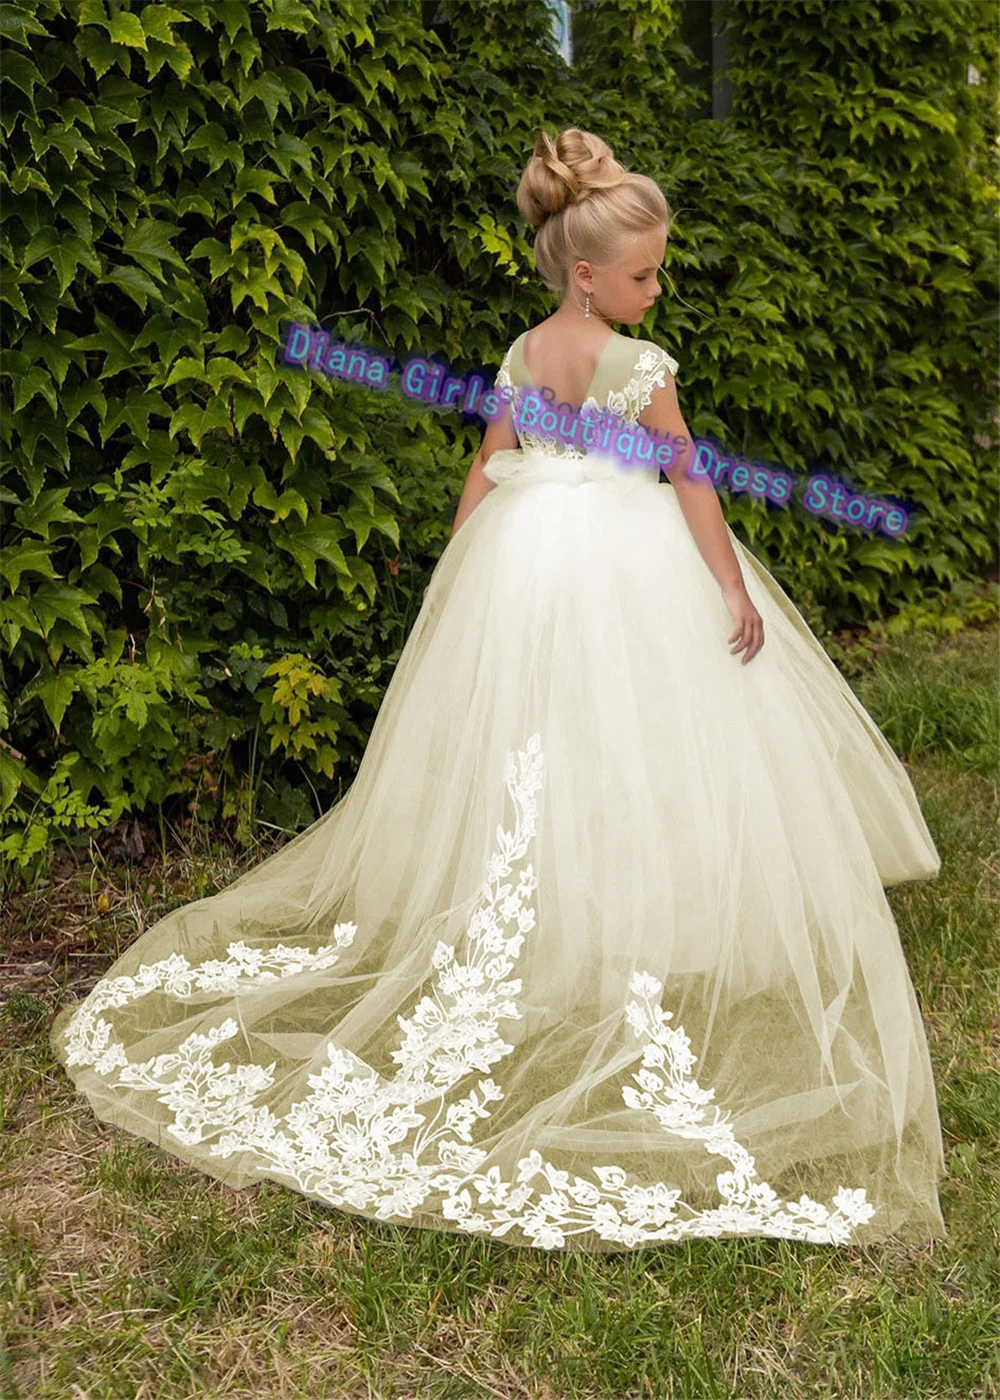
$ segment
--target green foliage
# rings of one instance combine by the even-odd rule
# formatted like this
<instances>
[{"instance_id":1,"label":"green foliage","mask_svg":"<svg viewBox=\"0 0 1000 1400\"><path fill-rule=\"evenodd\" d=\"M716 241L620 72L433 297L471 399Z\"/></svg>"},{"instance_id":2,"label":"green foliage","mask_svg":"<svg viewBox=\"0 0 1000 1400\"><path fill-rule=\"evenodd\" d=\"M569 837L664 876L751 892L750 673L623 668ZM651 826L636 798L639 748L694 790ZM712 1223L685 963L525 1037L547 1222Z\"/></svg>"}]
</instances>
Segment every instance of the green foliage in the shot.
<instances>
[{"instance_id":1,"label":"green foliage","mask_svg":"<svg viewBox=\"0 0 1000 1400\"><path fill-rule=\"evenodd\" d=\"M897 753L909 762L945 755L959 769L978 773L986 782L995 781L1000 771L1000 697L996 684L996 641L994 632L992 654L978 640L973 629L968 629L943 642L933 635L915 635L903 646L895 642L882 645L878 664L866 668L858 688L860 697Z\"/></svg>"},{"instance_id":2,"label":"green foliage","mask_svg":"<svg viewBox=\"0 0 1000 1400\"><path fill-rule=\"evenodd\" d=\"M730 2L736 104L726 122L691 120L697 101L676 74L692 57L679 38L679 0L634 0L578 6L574 68L553 54L543 0L458 4L424 0L330 0L151 4L40 0L0 6L4 225L0 238L5 353L0 371L4 593L0 602L0 857L27 868L62 839L169 802L208 818L245 815L246 773L263 735L262 816L293 829L316 817L304 787L325 807L352 778L431 569L448 540L455 502L484 424L403 397L283 364L280 351L290 323L322 324L335 340L373 347L397 363L417 353L487 377L514 336L550 311L512 195L538 128L578 124L602 133L623 160L659 180L676 215L667 251L678 294L662 298L649 333L678 356L680 397L691 431L804 475L823 467L844 474L857 491L902 497L919 508L902 543L734 495L723 500L728 519L820 631L886 614L951 616L990 558L996 510L993 299L996 198L988 162L996 143L996 44L983 6ZM980 86L965 83L967 61L984 74Z\"/></svg>"},{"instance_id":3,"label":"green foliage","mask_svg":"<svg viewBox=\"0 0 1000 1400\"><path fill-rule=\"evenodd\" d=\"M912 510L901 542L817 520L798 508L785 520L749 499L734 499L726 514L793 590L806 582L828 625L867 620L889 609L910 608L982 574L996 553L998 435L995 306L997 275L997 36L986 6L943 0L930 7L907 0L839 5L800 0L761 4L729 0L733 36L734 128L754 135L759 154L744 170L744 195L720 204L730 235L720 252L720 281L730 249L738 253L724 306L718 306L717 365L703 365L713 385L707 399L727 429L722 438L747 456L766 456L801 474L830 469L867 494L901 498ZM708 229L692 234L692 258L703 251ZM979 69L980 83L966 81L970 63Z\"/></svg>"},{"instance_id":4,"label":"green foliage","mask_svg":"<svg viewBox=\"0 0 1000 1400\"><path fill-rule=\"evenodd\" d=\"M264 701L261 713L263 719L269 726L272 753L282 745L298 758L308 751L313 753L315 766L331 778L338 754L333 742L318 743L317 740L334 740L338 731L336 712L340 708L341 684L318 673L308 657L287 653L264 674L277 676L272 695ZM314 700L325 702L334 711L314 717Z\"/></svg>"}]
</instances>

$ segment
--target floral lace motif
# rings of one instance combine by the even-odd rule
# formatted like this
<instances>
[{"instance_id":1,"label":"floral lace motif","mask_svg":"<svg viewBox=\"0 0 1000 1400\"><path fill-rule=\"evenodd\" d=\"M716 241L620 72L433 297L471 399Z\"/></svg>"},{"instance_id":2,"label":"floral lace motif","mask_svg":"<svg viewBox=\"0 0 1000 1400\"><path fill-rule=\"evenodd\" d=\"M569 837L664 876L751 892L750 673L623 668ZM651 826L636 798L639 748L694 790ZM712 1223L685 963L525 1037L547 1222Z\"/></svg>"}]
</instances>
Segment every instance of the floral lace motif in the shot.
<instances>
[{"instance_id":1,"label":"floral lace motif","mask_svg":"<svg viewBox=\"0 0 1000 1400\"><path fill-rule=\"evenodd\" d=\"M152 1091L176 1116L166 1130L182 1143L196 1144L217 1133L209 1152L224 1159L241 1152L264 1174L333 1204L404 1224L420 1206L453 1222L459 1231L501 1238L516 1227L526 1243L546 1249L563 1247L568 1236L589 1233L627 1247L694 1236L762 1234L841 1245L876 1211L862 1188L839 1188L830 1207L803 1195L797 1202L784 1202L757 1175L753 1160L717 1109L706 1115L715 1090L701 1088L693 1076L689 1037L657 1003L663 984L646 971L633 971L625 1018L642 1045L642 1066L621 1093L627 1107L651 1115L672 1135L693 1139L730 1164L716 1179L722 1204L702 1211L686 1205L669 1183L635 1181L616 1164L593 1167L593 1180L560 1170L534 1149L517 1162L513 1181L495 1165L480 1173L485 1152L473 1143L474 1126L504 1094L489 1071L514 1048L499 1035L499 1022L522 1018L515 999L522 983L509 975L537 916L530 900L538 879L525 858L534 835L543 760L538 733L516 757L507 754L504 780L515 807L514 830L497 827L497 847L488 861L459 959L454 946L439 942L432 956L434 986L399 1023L398 1071L386 1078L332 1039L326 1044L327 1064L307 1078L312 1092L292 1105L282 1119L256 1100L273 1084L274 1066L215 1064L212 1051L238 1033L231 1016L204 1034L192 1033L173 1052L133 1065L103 1012L157 991L185 1001L196 994L230 995L278 978L331 967L358 931L352 922L335 926L333 943L311 951L279 945L268 952L230 943L227 958L191 966L180 954L98 983L68 1023L68 1065L88 1065L113 1084ZM473 1073L481 1077L458 1098L448 1095Z\"/></svg>"},{"instance_id":2,"label":"floral lace motif","mask_svg":"<svg viewBox=\"0 0 1000 1400\"><path fill-rule=\"evenodd\" d=\"M594 395L588 396L580 410L582 416L597 416L606 410L632 425L637 422L640 414L650 401L654 388L664 386L666 372L676 376L678 362L660 347L650 342L641 342L643 347L637 357L630 377L622 389L608 392L606 404L602 406ZM518 424L520 409L526 395L534 391L527 386L514 386L510 373L510 365L514 347L512 343L504 356L494 382L494 389L507 388L514 416L515 432L522 447L539 449L576 459L588 456L588 448L575 445L560 437L527 430Z\"/></svg>"}]
</instances>

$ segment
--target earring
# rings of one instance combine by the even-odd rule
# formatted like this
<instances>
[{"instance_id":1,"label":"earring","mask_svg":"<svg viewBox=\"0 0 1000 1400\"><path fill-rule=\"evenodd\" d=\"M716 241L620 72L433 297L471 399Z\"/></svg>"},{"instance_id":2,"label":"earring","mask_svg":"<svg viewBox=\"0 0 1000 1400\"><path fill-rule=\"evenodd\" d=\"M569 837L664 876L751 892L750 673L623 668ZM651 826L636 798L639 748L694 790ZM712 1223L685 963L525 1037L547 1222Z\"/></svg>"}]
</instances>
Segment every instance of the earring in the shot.
<instances>
[{"instance_id":1,"label":"earring","mask_svg":"<svg viewBox=\"0 0 1000 1400\"><path fill-rule=\"evenodd\" d=\"M586 295L585 306L585 317L589 318L591 314L590 309L591 293L588 291Z\"/></svg>"}]
</instances>

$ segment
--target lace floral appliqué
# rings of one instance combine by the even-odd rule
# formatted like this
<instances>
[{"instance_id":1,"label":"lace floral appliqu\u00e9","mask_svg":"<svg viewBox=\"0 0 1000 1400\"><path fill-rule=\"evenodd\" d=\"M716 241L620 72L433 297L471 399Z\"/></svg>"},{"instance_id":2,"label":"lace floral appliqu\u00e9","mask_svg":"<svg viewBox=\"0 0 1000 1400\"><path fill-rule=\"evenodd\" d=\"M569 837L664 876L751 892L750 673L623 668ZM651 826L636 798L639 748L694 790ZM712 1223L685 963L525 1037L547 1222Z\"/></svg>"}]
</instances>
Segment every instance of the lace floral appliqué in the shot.
<instances>
[{"instance_id":1,"label":"lace floral appliqu\u00e9","mask_svg":"<svg viewBox=\"0 0 1000 1400\"><path fill-rule=\"evenodd\" d=\"M757 1175L752 1156L735 1139L727 1118L707 1111L716 1091L698 1085L688 1036L657 1003L663 984L644 970L633 971L624 1016L641 1045L641 1067L621 1092L626 1106L657 1119L665 1133L698 1141L729 1164L716 1178L721 1204L701 1211L685 1204L668 1182L634 1180L617 1164L595 1166L588 1178L559 1169L534 1149L517 1162L512 1180L496 1166L478 1171L486 1153L475 1145L475 1127L504 1092L490 1072L513 1048L499 1032L501 1022L522 1019L516 1000L522 981L509 975L537 919L531 898L538 880L526 856L537 828L535 795L541 784L542 746L537 733L505 765L505 784L516 809L513 830L500 828L460 951L439 941L432 955L433 987L400 1022L397 1072L389 1079L331 1038L326 1045L327 1063L307 1080L312 1091L279 1117L257 1100L273 1083L274 1065L215 1063L215 1050L238 1034L237 1021L228 1015L213 1029L188 1036L173 1052L132 1064L104 1013L156 992L185 1001L195 994L237 995L263 983L331 967L358 932L353 922L336 925L333 943L311 950L280 945L265 951L232 942L225 958L192 965L180 954L98 983L68 1023L68 1065L87 1065L111 1083L150 1091L176 1115L166 1130L181 1143L200 1143L218 1134L209 1151L222 1159L241 1152L266 1175L330 1203L404 1224L420 1206L454 1223L456 1230L499 1238L516 1228L524 1242L547 1249L563 1247L569 1236L589 1233L627 1247L694 1236L761 1234L836 1244L851 1242L853 1229L876 1211L861 1188L840 1187L829 1206L806 1197L784 1202Z\"/></svg>"}]
</instances>

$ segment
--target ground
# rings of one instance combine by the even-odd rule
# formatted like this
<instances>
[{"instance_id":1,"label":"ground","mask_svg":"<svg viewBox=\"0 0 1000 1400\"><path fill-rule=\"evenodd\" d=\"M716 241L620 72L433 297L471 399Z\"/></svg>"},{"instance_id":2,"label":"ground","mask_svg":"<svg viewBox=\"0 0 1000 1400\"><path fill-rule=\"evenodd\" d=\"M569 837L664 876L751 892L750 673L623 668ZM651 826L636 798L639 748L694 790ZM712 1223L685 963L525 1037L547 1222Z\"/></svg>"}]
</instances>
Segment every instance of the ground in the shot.
<instances>
[{"instance_id":1,"label":"ground","mask_svg":"<svg viewBox=\"0 0 1000 1400\"><path fill-rule=\"evenodd\" d=\"M43 882L6 900L0 973L0 1317L0 1395L33 1400L138 1400L405 1397L577 1400L694 1397L866 1400L995 1397L1000 1393L1000 1138L998 970L996 627L971 627L949 638L864 639L837 660L908 768L943 861L941 878L889 891L926 1027L939 1095L948 1170L941 1197L949 1237L926 1246L829 1247L766 1239L706 1240L604 1256L568 1256L352 1219L271 1183L235 1193L143 1142L98 1123L51 1056L47 1032L58 1004L83 993L128 943L167 909L222 887L267 852L221 852L187 834L161 849L150 828L125 826L52 862Z\"/></svg>"}]
</instances>

